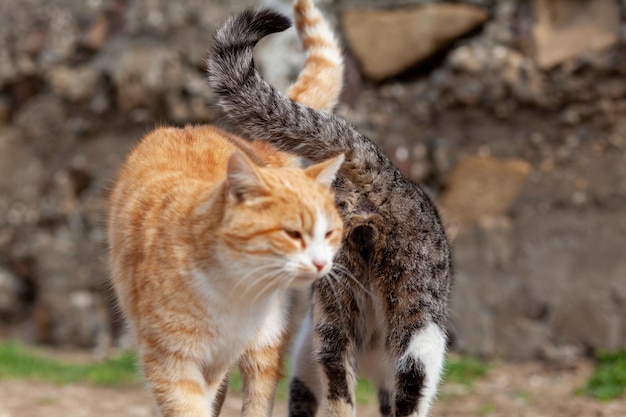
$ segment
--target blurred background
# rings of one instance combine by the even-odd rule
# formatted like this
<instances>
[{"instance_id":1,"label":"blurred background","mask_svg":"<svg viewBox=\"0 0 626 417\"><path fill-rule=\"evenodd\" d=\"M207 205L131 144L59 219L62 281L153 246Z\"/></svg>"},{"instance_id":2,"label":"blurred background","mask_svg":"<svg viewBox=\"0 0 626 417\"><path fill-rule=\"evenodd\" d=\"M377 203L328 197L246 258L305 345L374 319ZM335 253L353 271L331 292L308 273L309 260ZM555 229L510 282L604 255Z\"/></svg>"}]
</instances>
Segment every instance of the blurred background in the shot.
<instances>
[{"instance_id":1,"label":"blurred background","mask_svg":"<svg viewBox=\"0 0 626 417\"><path fill-rule=\"evenodd\" d=\"M456 273L450 316L451 355L436 416L623 416L626 412L626 77L626 0L319 0L344 44L347 64L345 87L337 112L380 145L406 175L423 185L439 206L453 240ZM290 0L0 0L0 404L1 416L149 416L151 402L139 387L134 357L125 356L97 365L61 365L24 354L24 346L39 346L47 356L90 363L128 345L108 282L104 221L109 188L124 157L145 132L163 124L223 123L206 80L205 65L213 33L227 16L249 6L267 5L291 14ZM283 90L296 77L304 58L294 29L265 39L257 49L256 60L266 79ZM80 385L59 389L49 383L70 383L78 381L122 385L134 380L135 388L103 392ZM596 398L619 398L608 405L573 395L582 388ZM225 414L237 415L240 404L227 402ZM374 389L358 390L360 400L373 397ZM374 404L363 415L378 415ZM28 382L3 380L7 377L27 378ZM279 400L278 414L287 411Z\"/></svg>"},{"instance_id":2,"label":"blurred background","mask_svg":"<svg viewBox=\"0 0 626 417\"><path fill-rule=\"evenodd\" d=\"M321 2L341 37L347 58L346 85L338 112L382 147L407 176L422 184L440 207L453 238L456 271L450 329L453 351L485 358L544 359L558 363L602 351L620 351L626 347L626 0L477 0L453 1L403 0L338 0ZM108 287L104 223L108 188L129 149L150 129L162 124L222 123L206 81L205 65L213 33L225 17L248 6L267 5L290 13L290 1L215 0L0 0L0 338L57 346L90 348L102 353L120 342L122 323L114 314L114 301ZM304 58L293 29L261 43L256 60L268 80L282 89L294 79Z\"/></svg>"}]
</instances>

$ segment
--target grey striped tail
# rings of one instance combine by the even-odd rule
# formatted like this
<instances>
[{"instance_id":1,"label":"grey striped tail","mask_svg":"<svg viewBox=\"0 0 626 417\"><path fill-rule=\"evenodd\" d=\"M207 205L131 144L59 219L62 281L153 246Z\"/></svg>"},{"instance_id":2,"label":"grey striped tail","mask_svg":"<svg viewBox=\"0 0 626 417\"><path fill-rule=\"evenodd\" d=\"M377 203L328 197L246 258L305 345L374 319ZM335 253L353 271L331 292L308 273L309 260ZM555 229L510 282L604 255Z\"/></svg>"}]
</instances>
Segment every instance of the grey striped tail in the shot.
<instances>
[{"instance_id":1,"label":"grey striped tail","mask_svg":"<svg viewBox=\"0 0 626 417\"><path fill-rule=\"evenodd\" d=\"M378 171L391 164L378 148L345 121L325 112L319 112L295 102L277 91L261 78L253 63L253 50L256 43L266 35L287 29L290 21L281 14L268 10L247 10L231 18L218 30L215 38L214 51L208 62L208 69L210 85L218 98L218 103L232 123L245 134L255 139L267 141L281 149L315 161L321 161L343 152L352 165Z\"/></svg>"},{"instance_id":2,"label":"grey striped tail","mask_svg":"<svg viewBox=\"0 0 626 417\"><path fill-rule=\"evenodd\" d=\"M291 22L287 17L267 9L259 10L247 9L238 15L230 17L216 33L213 52L208 62L209 79L212 87L216 94L221 97L232 97L244 82L250 78L250 71L254 68L253 57L253 51L256 44L264 37L270 34L283 31L291 26Z\"/></svg>"}]
</instances>

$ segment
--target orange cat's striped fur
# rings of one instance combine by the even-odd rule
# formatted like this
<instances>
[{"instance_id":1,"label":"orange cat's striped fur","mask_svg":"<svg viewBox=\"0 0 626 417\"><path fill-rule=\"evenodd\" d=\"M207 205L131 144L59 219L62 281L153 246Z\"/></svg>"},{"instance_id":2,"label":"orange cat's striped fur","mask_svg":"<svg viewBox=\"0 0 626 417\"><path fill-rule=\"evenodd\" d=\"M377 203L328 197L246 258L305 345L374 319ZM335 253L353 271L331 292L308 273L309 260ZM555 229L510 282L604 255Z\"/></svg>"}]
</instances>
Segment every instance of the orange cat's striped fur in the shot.
<instances>
[{"instance_id":1,"label":"orange cat's striped fur","mask_svg":"<svg viewBox=\"0 0 626 417\"><path fill-rule=\"evenodd\" d=\"M341 155L304 169L298 168L298 159L263 142L249 142L211 126L190 126L183 128L159 128L144 137L125 162L111 195L108 230L113 285L121 308L136 339L144 376L162 417L208 417L219 413L228 382L227 373L238 362L244 379L244 416L269 416L282 365L281 361L287 339L288 317L287 288L308 283L328 273L341 241L343 226L335 206L330 186L343 160ZM325 23L310 1L296 0L295 7L299 31L309 55L301 76L288 93L295 99L320 109L331 109L336 102L342 69L339 49Z\"/></svg>"}]
</instances>

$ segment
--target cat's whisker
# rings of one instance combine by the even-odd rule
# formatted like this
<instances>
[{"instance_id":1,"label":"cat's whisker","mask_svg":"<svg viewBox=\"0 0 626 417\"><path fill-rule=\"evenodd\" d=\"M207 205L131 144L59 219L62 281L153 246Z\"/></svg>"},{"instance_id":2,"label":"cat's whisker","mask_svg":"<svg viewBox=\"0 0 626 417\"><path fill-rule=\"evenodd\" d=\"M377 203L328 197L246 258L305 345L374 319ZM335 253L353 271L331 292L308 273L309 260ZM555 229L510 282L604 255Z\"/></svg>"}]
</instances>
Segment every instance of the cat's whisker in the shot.
<instances>
[{"instance_id":1,"label":"cat's whisker","mask_svg":"<svg viewBox=\"0 0 626 417\"><path fill-rule=\"evenodd\" d=\"M265 276L258 280L261 281L265 280L267 281L262 289L256 293L252 300L252 304L256 302L258 298L265 294L274 286L274 290L281 288L281 286L276 286L276 282L283 281L286 276L288 276L287 272L282 271L277 274Z\"/></svg>"},{"instance_id":2,"label":"cat's whisker","mask_svg":"<svg viewBox=\"0 0 626 417\"><path fill-rule=\"evenodd\" d=\"M348 275L348 277L352 279L357 280L357 279L354 275L351 270L343 265L338 263L334 263L333 268L334 269L338 269L343 273L347 275Z\"/></svg>"},{"instance_id":3,"label":"cat's whisker","mask_svg":"<svg viewBox=\"0 0 626 417\"><path fill-rule=\"evenodd\" d=\"M276 271L280 271L282 268L282 263L278 261L271 259L261 259L261 265L252 270L248 271L243 275L238 277L237 280L233 286L229 295L231 296L237 291L243 288L244 292L251 288L248 287L254 287L255 282L258 282L258 277L255 281L251 279L256 275L264 275L271 274ZM250 285L252 281L252 285Z\"/></svg>"},{"instance_id":4,"label":"cat's whisker","mask_svg":"<svg viewBox=\"0 0 626 417\"><path fill-rule=\"evenodd\" d=\"M333 280L337 281L338 284L340 284L337 279L338 277L334 274L332 270L324 277L327 281L331 290L335 296L335 302L342 317L343 319L343 312L342 305L339 301L340 299L336 289L333 283Z\"/></svg>"},{"instance_id":5,"label":"cat's whisker","mask_svg":"<svg viewBox=\"0 0 626 417\"><path fill-rule=\"evenodd\" d=\"M262 271L271 267L264 265L262 267L258 267L252 270L246 272L246 274L240 275L236 277L234 284L231 289L229 293L229 298L230 298L241 290L245 292L249 289L250 283L251 285L250 278L254 275L258 275Z\"/></svg>"},{"instance_id":6,"label":"cat's whisker","mask_svg":"<svg viewBox=\"0 0 626 417\"><path fill-rule=\"evenodd\" d=\"M295 274L294 276L293 274L289 279L284 282L281 287L284 290L286 290L290 288L292 283L296 278Z\"/></svg>"},{"instance_id":7,"label":"cat's whisker","mask_svg":"<svg viewBox=\"0 0 626 417\"><path fill-rule=\"evenodd\" d=\"M269 290L273 289L275 290L278 288L276 282L281 278L277 275L266 275L266 276L259 278L253 287L256 288L255 289L259 287L259 283L264 284L261 288L257 290L251 302L254 303L261 297L266 294Z\"/></svg>"},{"instance_id":8,"label":"cat's whisker","mask_svg":"<svg viewBox=\"0 0 626 417\"><path fill-rule=\"evenodd\" d=\"M356 284L367 294L371 297L373 297L373 295L370 290L367 289L347 268L342 265L338 264L334 264L334 268L338 269L341 274L346 276L352 281Z\"/></svg>"},{"instance_id":9,"label":"cat's whisker","mask_svg":"<svg viewBox=\"0 0 626 417\"><path fill-rule=\"evenodd\" d=\"M269 274L261 280L257 274L254 278L253 283L248 282L244 282L245 286L243 285L238 285L238 290L236 289L232 290L230 296L233 298L240 298L243 296L249 296L254 293L254 300L256 300L260 294L265 291L265 287L272 285L274 276L273 274ZM259 288L262 284L264 289L260 291ZM242 281L246 281L244 278Z\"/></svg>"}]
</instances>

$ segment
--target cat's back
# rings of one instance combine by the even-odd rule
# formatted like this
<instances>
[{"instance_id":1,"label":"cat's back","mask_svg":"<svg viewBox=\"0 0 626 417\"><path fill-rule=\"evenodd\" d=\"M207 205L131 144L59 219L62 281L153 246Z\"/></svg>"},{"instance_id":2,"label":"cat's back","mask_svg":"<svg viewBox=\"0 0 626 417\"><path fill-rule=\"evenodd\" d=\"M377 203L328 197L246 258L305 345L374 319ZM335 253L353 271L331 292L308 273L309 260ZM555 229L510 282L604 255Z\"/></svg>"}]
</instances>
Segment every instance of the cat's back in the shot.
<instances>
[{"instance_id":1,"label":"cat's back","mask_svg":"<svg viewBox=\"0 0 626 417\"><path fill-rule=\"evenodd\" d=\"M241 150L258 165L283 166L295 166L297 159L290 155L279 151L265 142L250 142L240 137L210 125L201 125L197 126L187 126L183 128L165 127L156 129L144 137L131 153L120 174L120 178L134 175L140 178L146 175L153 175L158 173L171 174L176 173L187 178L212 182L221 180L224 176L226 164L229 155L236 150Z\"/></svg>"},{"instance_id":2,"label":"cat's back","mask_svg":"<svg viewBox=\"0 0 626 417\"><path fill-rule=\"evenodd\" d=\"M151 200L162 198L165 190L175 187L209 189L224 179L228 157L234 150L241 150L258 165L283 166L296 166L296 158L292 156L278 151L270 145L264 142L251 143L244 139L212 126L200 125L181 128L167 127L158 128L146 135L132 151L121 170L113 190L111 208L117 208L132 199L133 193L139 193L136 197Z\"/></svg>"},{"instance_id":3,"label":"cat's back","mask_svg":"<svg viewBox=\"0 0 626 417\"><path fill-rule=\"evenodd\" d=\"M191 180L195 179L211 182L218 181L225 165L227 156L232 150L232 146L225 140L223 132L209 126L190 127L183 128L165 127L156 129L145 136L133 150L120 171L118 185L127 180L134 179L139 181L139 185L146 186L145 180L155 180L161 176L172 176Z\"/></svg>"}]
</instances>

